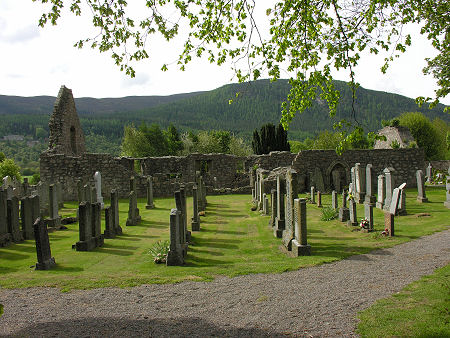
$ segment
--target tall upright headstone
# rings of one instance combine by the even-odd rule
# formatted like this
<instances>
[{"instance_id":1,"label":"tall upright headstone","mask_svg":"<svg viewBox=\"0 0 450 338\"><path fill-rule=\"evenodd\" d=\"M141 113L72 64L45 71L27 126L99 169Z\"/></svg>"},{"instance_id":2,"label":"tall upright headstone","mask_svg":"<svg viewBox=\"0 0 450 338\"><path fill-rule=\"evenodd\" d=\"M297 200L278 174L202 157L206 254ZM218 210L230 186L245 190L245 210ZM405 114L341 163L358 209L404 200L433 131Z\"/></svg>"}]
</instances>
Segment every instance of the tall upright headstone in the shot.
<instances>
[{"instance_id":1,"label":"tall upright headstone","mask_svg":"<svg viewBox=\"0 0 450 338\"><path fill-rule=\"evenodd\" d=\"M262 172L260 172L259 177L260 175L259 182L260 187L259 189L260 191L259 196L259 200L258 209L262 211L263 211L264 203L264 197L265 185L264 178Z\"/></svg>"},{"instance_id":2,"label":"tall upright headstone","mask_svg":"<svg viewBox=\"0 0 450 338\"><path fill-rule=\"evenodd\" d=\"M430 162L426 169L426 181L427 183L431 183L432 177L432 166Z\"/></svg>"},{"instance_id":3,"label":"tall upright headstone","mask_svg":"<svg viewBox=\"0 0 450 338\"><path fill-rule=\"evenodd\" d=\"M357 213L356 205L356 201L354 199L350 199L349 202L349 218L348 225L354 226L358 226Z\"/></svg>"},{"instance_id":4,"label":"tall upright headstone","mask_svg":"<svg viewBox=\"0 0 450 338\"><path fill-rule=\"evenodd\" d=\"M338 200L337 193L334 189L332 192L332 208L335 210L339 209L338 208Z\"/></svg>"},{"instance_id":5,"label":"tall upright headstone","mask_svg":"<svg viewBox=\"0 0 450 338\"><path fill-rule=\"evenodd\" d=\"M294 214L293 210L294 202L298 195L298 188L297 173L294 169L290 169L286 171L286 190L285 213L285 228L282 234L282 241L284 246L290 251L291 249L292 241L294 238Z\"/></svg>"},{"instance_id":6,"label":"tall upright headstone","mask_svg":"<svg viewBox=\"0 0 450 338\"><path fill-rule=\"evenodd\" d=\"M399 188L395 188L393 191L389 208L389 212L394 216L398 214L398 204L400 196L400 190Z\"/></svg>"},{"instance_id":7,"label":"tall upright headstone","mask_svg":"<svg viewBox=\"0 0 450 338\"><path fill-rule=\"evenodd\" d=\"M372 163L371 165L370 163L366 165L365 176L366 184L366 188L365 203L370 205L375 206L376 200L374 193L374 190L372 180Z\"/></svg>"},{"instance_id":8,"label":"tall upright headstone","mask_svg":"<svg viewBox=\"0 0 450 338\"><path fill-rule=\"evenodd\" d=\"M271 211L270 216L269 225L273 230L275 227L275 220L277 216L277 191L276 189L272 189L271 192Z\"/></svg>"},{"instance_id":9,"label":"tall upright headstone","mask_svg":"<svg viewBox=\"0 0 450 338\"><path fill-rule=\"evenodd\" d=\"M266 193L264 193L264 197L263 212L264 215L269 215L269 200Z\"/></svg>"},{"instance_id":10,"label":"tall upright headstone","mask_svg":"<svg viewBox=\"0 0 450 338\"><path fill-rule=\"evenodd\" d=\"M388 232L388 236L392 237L395 236L394 216L394 215L389 212L385 212L385 228Z\"/></svg>"},{"instance_id":11,"label":"tall upright headstone","mask_svg":"<svg viewBox=\"0 0 450 338\"><path fill-rule=\"evenodd\" d=\"M58 214L58 203L56 186L54 184L50 184L49 187L49 218L47 221L48 226L51 227L56 228L60 226L61 224L61 218Z\"/></svg>"},{"instance_id":12,"label":"tall upright headstone","mask_svg":"<svg viewBox=\"0 0 450 338\"><path fill-rule=\"evenodd\" d=\"M184 227L183 210L183 203L181 194L180 190L176 190L174 194L175 198L176 210L177 210L179 214L179 218L180 240L180 244L183 250L184 257L185 256L186 256L188 245L188 239L187 230L185 226Z\"/></svg>"},{"instance_id":13,"label":"tall upright headstone","mask_svg":"<svg viewBox=\"0 0 450 338\"><path fill-rule=\"evenodd\" d=\"M126 226L134 226L138 224L141 220L141 218L139 214L139 210L137 207L137 199L136 192L132 190L129 194L129 206L128 217L126 222Z\"/></svg>"},{"instance_id":14,"label":"tall upright headstone","mask_svg":"<svg viewBox=\"0 0 450 338\"><path fill-rule=\"evenodd\" d=\"M384 210L389 211L390 209L393 191L395 184L394 176L395 172L395 168L389 167L383 170L383 171L385 178L386 189L385 190L386 197L384 203Z\"/></svg>"},{"instance_id":15,"label":"tall upright headstone","mask_svg":"<svg viewBox=\"0 0 450 338\"><path fill-rule=\"evenodd\" d=\"M12 198L7 200L7 213L8 231L11 235L11 237L14 242L18 242L23 241L23 236L21 230L20 232L19 219L19 200L16 196L12 196Z\"/></svg>"},{"instance_id":16,"label":"tall upright headstone","mask_svg":"<svg viewBox=\"0 0 450 338\"><path fill-rule=\"evenodd\" d=\"M313 186L311 186L310 191L310 202L313 204L317 203L315 201L315 187Z\"/></svg>"},{"instance_id":17,"label":"tall upright headstone","mask_svg":"<svg viewBox=\"0 0 450 338\"><path fill-rule=\"evenodd\" d=\"M113 222L112 211L111 207L105 207L104 209L105 225L104 238L109 238L107 239L114 238L115 238L116 234L115 235L115 230Z\"/></svg>"},{"instance_id":18,"label":"tall upright headstone","mask_svg":"<svg viewBox=\"0 0 450 338\"><path fill-rule=\"evenodd\" d=\"M311 246L307 242L307 217L306 199L294 199L294 215L295 237L292 241L292 251L295 256L307 256L311 255Z\"/></svg>"},{"instance_id":19,"label":"tall upright headstone","mask_svg":"<svg viewBox=\"0 0 450 338\"><path fill-rule=\"evenodd\" d=\"M111 192L111 214L114 231L116 235L121 235L122 233L122 229L120 225L119 212L119 201L117 192L114 188Z\"/></svg>"},{"instance_id":20,"label":"tall upright headstone","mask_svg":"<svg viewBox=\"0 0 450 338\"><path fill-rule=\"evenodd\" d=\"M406 193L405 191L406 183L404 183L399 186L399 196L398 211L398 215L406 215L407 211L406 210Z\"/></svg>"},{"instance_id":21,"label":"tall upright headstone","mask_svg":"<svg viewBox=\"0 0 450 338\"><path fill-rule=\"evenodd\" d=\"M449 166L448 172L448 176L446 178L446 202L445 200L444 205L445 207L450 209L450 168Z\"/></svg>"},{"instance_id":22,"label":"tall upright headstone","mask_svg":"<svg viewBox=\"0 0 450 338\"><path fill-rule=\"evenodd\" d=\"M192 188L193 199L193 214L191 222L191 225L192 231L199 231L200 229L200 221L198 213L198 200L197 187L195 184Z\"/></svg>"},{"instance_id":23,"label":"tall upright headstone","mask_svg":"<svg viewBox=\"0 0 450 338\"><path fill-rule=\"evenodd\" d=\"M349 219L349 210L347 207L347 195L345 189L342 193L342 206L343 207L339 208L339 220L342 222L347 222Z\"/></svg>"},{"instance_id":24,"label":"tall upright headstone","mask_svg":"<svg viewBox=\"0 0 450 338\"><path fill-rule=\"evenodd\" d=\"M0 187L0 247L8 245L12 240L11 235L8 230L7 213L7 190Z\"/></svg>"},{"instance_id":25,"label":"tall upright headstone","mask_svg":"<svg viewBox=\"0 0 450 338\"><path fill-rule=\"evenodd\" d=\"M322 202L322 194L319 190L317 193L317 206L318 208L322 208L323 207Z\"/></svg>"},{"instance_id":26,"label":"tall upright headstone","mask_svg":"<svg viewBox=\"0 0 450 338\"><path fill-rule=\"evenodd\" d=\"M31 198L26 196L21 199L20 218L21 218L22 230L23 238L26 240L30 239L34 239L34 231L33 227L34 221L32 218L32 203Z\"/></svg>"},{"instance_id":27,"label":"tall upright headstone","mask_svg":"<svg viewBox=\"0 0 450 338\"><path fill-rule=\"evenodd\" d=\"M367 229L363 229L363 231L368 232L372 232L374 229L374 224L373 209L373 205L366 203L364 204L365 218L366 219L367 219L369 223L369 228Z\"/></svg>"},{"instance_id":28,"label":"tall upright headstone","mask_svg":"<svg viewBox=\"0 0 450 338\"><path fill-rule=\"evenodd\" d=\"M187 207L186 194L185 187L186 186L182 185L180 187L180 193L182 204L182 209L183 207L182 213L182 217L183 219L186 236L187 242L190 242L191 240L191 231L188 230L187 223Z\"/></svg>"},{"instance_id":29,"label":"tall upright headstone","mask_svg":"<svg viewBox=\"0 0 450 338\"><path fill-rule=\"evenodd\" d=\"M96 246L96 242L92 235L93 234L91 213L92 211L92 207L91 203L82 201L79 205L79 241L75 245L77 251L89 251L93 250Z\"/></svg>"},{"instance_id":30,"label":"tall upright headstone","mask_svg":"<svg viewBox=\"0 0 450 338\"><path fill-rule=\"evenodd\" d=\"M356 192L356 176L355 167L352 167L351 170L351 181L349 185L349 193L353 195L354 196Z\"/></svg>"},{"instance_id":31,"label":"tall upright headstone","mask_svg":"<svg viewBox=\"0 0 450 338\"><path fill-rule=\"evenodd\" d=\"M101 173L98 171L96 171L94 175L94 181L96 192L96 202L99 203L100 203L102 210L104 207L104 203L102 195L102 184Z\"/></svg>"},{"instance_id":32,"label":"tall upright headstone","mask_svg":"<svg viewBox=\"0 0 450 338\"><path fill-rule=\"evenodd\" d=\"M92 203L91 206L92 210L91 211L92 233L92 237L94 238L96 247L101 247L104 243L104 237L102 233L101 232L101 204L99 203Z\"/></svg>"},{"instance_id":33,"label":"tall upright headstone","mask_svg":"<svg viewBox=\"0 0 450 338\"><path fill-rule=\"evenodd\" d=\"M181 213L176 209L171 209L170 216L170 245L166 261L166 265L171 266L184 265L184 249L182 243L183 242L182 235L182 230L183 226L181 218Z\"/></svg>"},{"instance_id":34,"label":"tall upright headstone","mask_svg":"<svg viewBox=\"0 0 450 338\"><path fill-rule=\"evenodd\" d=\"M48 270L52 268L52 267L56 265L55 260L51 255L51 251L48 233L47 226L40 217L33 223L34 236L36 247L37 259L38 261L35 266L35 270Z\"/></svg>"},{"instance_id":35,"label":"tall upright headstone","mask_svg":"<svg viewBox=\"0 0 450 338\"><path fill-rule=\"evenodd\" d=\"M355 200L358 204L362 204L364 202L365 198L365 188L366 184L365 177L365 172L360 163L355 163L355 167L356 189Z\"/></svg>"},{"instance_id":36,"label":"tall upright headstone","mask_svg":"<svg viewBox=\"0 0 450 338\"><path fill-rule=\"evenodd\" d=\"M85 196L83 188L83 185L81 179L77 179L76 183L77 187L77 196L78 204L79 204L85 200Z\"/></svg>"},{"instance_id":37,"label":"tall upright headstone","mask_svg":"<svg viewBox=\"0 0 450 338\"><path fill-rule=\"evenodd\" d=\"M282 237L282 233L285 228L285 202L284 204L286 190L285 185L285 178L281 174L277 174L277 215L275 220L274 235L275 237L280 238Z\"/></svg>"},{"instance_id":38,"label":"tall upright headstone","mask_svg":"<svg viewBox=\"0 0 450 338\"><path fill-rule=\"evenodd\" d=\"M424 175L422 170L417 170L416 173L417 186L418 192L417 201L421 203L428 202L428 198L426 196L424 180Z\"/></svg>"},{"instance_id":39,"label":"tall upright headstone","mask_svg":"<svg viewBox=\"0 0 450 338\"><path fill-rule=\"evenodd\" d=\"M377 198L376 207L379 209L383 209L386 196L385 195L385 177L382 173L381 175L378 175L378 179L377 181L378 185L377 190Z\"/></svg>"},{"instance_id":40,"label":"tall upright headstone","mask_svg":"<svg viewBox=\"0 0 450 338\"><path fill-rule=\"evenodd\" d=\"M147 185L146 189L147 195L147 202L145 208L148 209L152 209L154 208L153 193L153 181L152 176L148 176L150 177L147 177Z\"/></svg>"}]
</instances>

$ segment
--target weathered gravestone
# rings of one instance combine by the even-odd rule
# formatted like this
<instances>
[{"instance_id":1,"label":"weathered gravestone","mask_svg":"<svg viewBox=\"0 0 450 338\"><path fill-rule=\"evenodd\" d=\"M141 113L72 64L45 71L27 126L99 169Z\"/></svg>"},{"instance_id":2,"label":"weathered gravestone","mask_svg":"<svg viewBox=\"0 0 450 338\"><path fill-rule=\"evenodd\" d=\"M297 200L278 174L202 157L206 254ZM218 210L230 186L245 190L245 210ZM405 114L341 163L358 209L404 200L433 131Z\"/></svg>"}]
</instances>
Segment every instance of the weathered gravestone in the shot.
<instances>
[{"instance_id":1,"label":"weathered gravestone","mask_svg":"<svg viewBox=\"0 0 450 338\"><path fill-rule=\"evenodd\" d=\"M263 211L264 203L264 197L265 185L263 172L259 172L259 195L258 206L258 210Z\"/></svg>"},{"instance_id":2,"label":"weathered gravestone","mask_svg":"<svg viewBox=\"0 0 450 338\"><path fill-rule=\"evenodd\" d=\"M200 221L198 213L198 201L197 186L194 185L192 188L193 200L193 214L191 222L191 225L192 231L199 231L200 229Z\"/></svg>"},{"instance_id":3,"label":"weathered gravestone","mask_svg":"<svg viewBox=\"0 0 450 338\"><path fill-rule=\"evenodd\" d=\"M338 200L337 193L334 189L332 192L332 208L335 210L339 209L338 208Z\"/></svg>"},{"instance_id":4,"label":"weathered gravestone","mask_svg":"<svg viewBox=\"0 0 450 338\"><path fill-rule=\"evenodd\" d=\"M146 189L147 201L145 208L148 209L152 209L156 206L154 206L153 195L153 181L152 176L148 176L150 177L147 177L147 185Z\"/></svg>"},{"instance_id":5,"label":"weathered gravestone","mask_svg":"<svg viewBox=\"0 0 450 338\"><path fill-rule=\"evenodd\" d=\"M175 266L184 264L184 258L186 254L184 245L183 240L183 226L181 218L181 213L176 209L171 209L170 218L170 245L166 261L166 266Z\"/></svg>"},{"instance_id":6,"label":"weathered gravestone","mask_svg":"<svg viewBox=\"0 0 450 338\"><path fill-rule=\"evenodd\" d=\"M135 192L135 197L136 201L135 205L136 211L135 209L135 214L138 221L138 223L141 219L139 210L137 206L137 201L138 195L137 197L138 192L136 186L136 181L134 176L133 175L130 179L130 192L133 191Z\"/></svg>"},{"instance_id":7,"label":"weathered gravestone","mask_svg":"<svg viewBox=\"0 0 450 338\"><path fill-rule=\"evenodd\" d=\"M132 190L129 194L129 206L128 217L126 222L126 226L134 226L138 224L141 220L141 218L139 214L139 210L137 207L137 199L136 192Z\"/></svg>"},{"instance_id":8,"label":"weathered gravestone","mask_svg":"<svg viewBox=\"0 0 450 338\"><path fill-rule=\"evenodd\" d=\"M8 230L7 213L7 193L5 189L1 188L0 189L0 247L8 245L12 240L11 235Z\"/></svg>"},{"instance_id":9,"label":"weathered gravestone","mask_svg":"<svg viewBox=\"0 0 450 338\"><path fill-rule=\"evenodd\" d=\"M8 231L11 235L12 241L17 242L23 241L23 236L20 230L19 221L19 200L16 196L12 196L12 198L7 200L7 215Z\"/></svg>"},{"instance_id":10,"label":"weathered gravestone","mask_svg":"<svg viewBox=\"0 0 450 338\"><path fill-rule=\"evenodd\" d=\"M38 261L35 266L35 270L48 270L52 268L52 267L56 265L55 260L51 255L51 252L47 227L47 226L39 216L33 225L34 231L34 236L36 247L37 259Z\"/></svg>"},{"instance_id":11,"label":"weathered gravestone","mask_svg":"<svg viewBox=\"0 0 450 338\"><path fill-rule=\"evenodd\" d=\"M32 219L32 202L30 197L24 197L21 199L20 218L21 218L22 230L23 238L26 240L30 239L34 239L34 232L33 225L35 220Z\"/></svg>"},{"instance_id":12,"label":"weathered gravestone","mask_svg":"<svg viewBox=\"0 0 450 338\"><path fill-rule=\"evenodd\" d=\"M385 229L387 230L388 236L392 237L393 236L395 235L394 216L394 215L389 212L385 212Z\"/></svg>"},{"instance_id":13,"label":"weathered gravestone","mask_svg":"<svg viewBox=\"0 0 450 338\"><path fill-rule=\"evenodd\" d=\"M63 208L64 206L63 195L63 191L62 184L60 182L56 182L55 185L57 195L58 207L59 208Z\"/></svg>"},{"instance_id":14,"label":"weathered gravestone","mask_svg":"<svg viewBox=\"0 0 450 338\"><path fill-rule=\"evenodd\" d=\"M277 216L277 191L276 189L272 189L271 192L271 211L270 216L269 225L273 230L275 227L275 220Z\"/></svg>"},{"instance_id":15,"label":"weathered gravestone","mask_svg":"<svg viewBox=\"0 0 450 338\"><path fill-rule=\"evenodd\" d=\"M421 203L423 203L428 202L428 198L426 196L424 180L424 175L422 170L417 170L416 173L417 186L418 192L417 201Z\"/></svg>"},{"instance_id":16,"label":"weathered gravestone","mask_svg":"<svg viewBox=\"0 0 450 338\"><path fill-rule=\"evenodd\" d=\"M374 231L374 224L373 209L373 205L365 203L364 205L365 217L368 221L369 222L368 229L362 229L363 232L370 232Z\"/></svg>"},{"instance_id":17,"label":"weathered gravestone","mask_svg":"<svg viewBox=\"0 0 450 338\"><path fill-rule=\"evenodd\" d=\"M317 206L318 208L322 208L323 207L322 202L322 195L320 191L318 191L317 194Z\"/></svg>"},{"instance_id":18,"label":"weathered gravestone","mask_svg":"<svg viewBox=\"0 0 450 338\"><path fill-rule=\"evenodd\" d=\"M91 206L92 210L91 211L92 233L92 237L94 238L96 247L101 247L104 243L104 237L102 233L101 232L101 204L99 203L92 203Z\"/></svg>"},{"instance_id":19,"label":"weathered gravestone","mask_svg":"<svg viewBox=\"0 0 450 338\"><path fill-rule=\"evenodd\" d=\"M427 179L426 181L427 183L431 183L432 177L432 166L430 162L426 169L426 179Z\"/></svg>"},{"instance_id":20,"label":"weathered gravestone","mask_svg":"<svg viewBox=\"0 0 450 338\"><path fill-rule=\"evenodd\" d=\"M48 227L57 228L61 225L61 218L58 214L58 207L57 190L56 186L54 184L50 184L49 187L49 219L46 220Z\"/></svg>"},{"instance_id":21,"label":"weathered gravestone","mask_svg":"<svg viewBox=\"0 0 450 338\"><path fill-rule=\"evenodd\" d=\"M182 205L182 213L187 242L190 242L191 240L191 233L188 229L187 224L187 207L186 194L185 187L186 186L182 185L180 187L180 193Z\"/></svg>"},{"instance_id":22,"label":"weathered gravestone","mask_svg":"<svg viewBox=\"0 0 450 338\"><path fill-rule=\"evenodd\" d=\"M76 183L77 187L77 194L78 206L81 202L85 201L85 196L83 188L83 185L81 179L77 179Z\"/></svg>"},{"instance_id":23,"label":"weathered gravestone","mask_svg":"<svg viewBox=\"0 0 450 338\"><path fill-rule=\"evenodd\" d=\"M100 203L102 210L104 207L104 203L102 195L102 186L101 173L98 171L96 171L94 175L94 181L96 192L96 194L95 199L97 203Z\"/></svg>"},{"instance_id":24,"label":"weathered gravestone","mask_svg":"<svg viewBox=\"0 0 450 338\"><path fill-rule=\"evenodd\" d=\"M264 193L264 197L263 212L264 215L269 215L269 200L266 193Z\"/></svg>"},{"instance_id":25,"label":"weathered gravestone","mask_svg":"<svg viewBox=\"0 0 450 338\"><path fill-rule=\"evenodd\" d=\"M356 193L356 176L355 167L352 167L351 170L351 181L349 185L349 193L353 195L353 197Z\"/></svg>"},{"instance_id":26,"label":"weathered gravestone","mask_svg":"<svg viewBox=\"0 0 450 338\"><path fill-rule=\"evenodd\" d=\"M399 186L399 195L398 212L397 210L398 215L406 215L407 211L406 210L406 193L405 191L406 183L404 183Z\"/></svg>"},{"instance_id":27,"label":"weathered gravestone","mask_svg":"<svg viewBox=\"0 0 450 338\"><path fill-rule=\"evenodd\" d=\"M362 204L364 202L365 196L365 184L366 186L365 179L365 173L363 169L360 164L361 163L356 163L355 166L355 179L356 187L355 200L358 204Z\"/></svg>"},{"instance_id":28,"label":"weathered gravestone","mask_svg":"<svg viewBox=\"0 0 450 338\"><path fill-rule=\"evenodd\" d=\"M282 234L282 241L284 246L290 251L292 247L292 241L294 238L294 219L293 206L294 200L298 195L298 188L297 173L294 169L289 169L286 173L286 190L285 213L285 228Z\"/></svg>"},{"instance_id":29,"label":"weathered gravestone","mask_svg":"<svg viewBox=\"0 0 450 338\"><path fill-rule=\"evenodd\" d=\"M294 213L295 233L295 237L292 241L292 252L294 256L311 256L311 246L307 242L307 219L306 199L294 199Z\"/></svg>"},{"instance_id":30,"label":"weathered gravestone","mask_svg":"<svg viewBox=\"0 0 450 338\"><path fill-rule=\"evenodd\" d=\"M349 220L347 224L350 226L358 226L357 213L356 202L354 199L350 199L349 202Z\"/></svg>"},{"instance_id":31,"label":"weathered gravestone","mask_svg":"<svg viewBox=\"0 0 450 338\"><path fill-rule=\"evenodd\" d=\"M343 207L339 208L339 220L342 222L347 222L349 219L349 210L347 207L347 195L345 189L342 193L342 206Z\"/></svg>"},{"instance_id":32,"label":"weathered gravestone","mask_svg":"<svg viewBox=\"0 0 450 338\"><path fill-rule=\"evenodd\" d=\"M93 224L91 215L92 209L91 203L87 202L82 202L79 206L79 241L75 245L77 251L89 251L93 250L96 246L96 240L92 237L93 232L92 225Z\"/></svg>"},{"instance_id":33,"label":"weathered gravestone","mask_svg":"<svg viewBox=\"0 0 450 338\"><path fill-rule=\"evenodd\" d=\"M115 236L116 236L113 222L112 211L111 207L105 207L104 210L105 221L105 225L104 238L109 238L107 239L115 238Z\"/></svg>"},{"instance_id":34,"label":"weathered gravestone","mask_svg":"<svg viewBox=\"0 0 450 338\"><path fill-rule=\"evenodd\" d=\"M284 201L285 197L285 181L284 177L279 173L277 176L277 215L275 219L274 236L278 238L282 237L283 230L285 229L285 205Z\"/></svg>"},{"instance_id":35,"label":"weathered gravestone","mask_svg":"<svg viewBox=\"0 0 450 338\"><path fill-rule=\"evenodd\" d=\"M184 255L185 257L187 252L188 246L188 241L187 228L184 223L183 208L183 204L181 192L180 190L174 192L176 208L179 214L179 221L180 225L179 225L181 237L180 243L182 247Z\"/></svg>"},{"instance_id":36,"label":"weathered gravestone","mask_svg":"<svg viewBox=\"0 0 450 338\"><path fill-rule=\"evenodd\" d=\"M114 188L111 192L111 212L112 222L115 234L117 235L121 235L122 233L122 229L120 225L119 212L119 201L117 192Z\"/></svg>"},{"instance_id":37,"label":"weathered gravestone","mask_svg":"<svg viewBox=\"0 0 450 338\"><path fill-rule=\"evenodd\" d=\"M450 168L449 166L448 172L448 176L446 178L446 201L444 202L444 206L450 209Z\"/></svg>"},{"instance_id":38,"label":"weathered gravestone","mask_svg":"<svg viewBox=\"0 0 450 338\"><path fill-rule=\"evenodd\" d=\"M313 186L311 186L310 191L310 202L311 204L315 204L316 203L315 200L315 187Z\"/></svg>"},{"instance_id":39,"label":"weathered gravestone","mask_svg":"<svg viewBox=\"0 0 450 338\"><path fill-rule=\"evenodd\" d=\"M384 203L384 210L389 211L390 209L392 198L393 191L395 184L394 177L395 169L391 167L387 167L383 171L385 178L386 189L385 190L386 197Z\"/></svg>"},{"instance_id":40,"label":"weathered gravestone","mask_svg":"<svg viewBox=\"0 0 450 338\"><path fill-rule=\"evenodd\" d=\"M22 189L22 197L25 197L30 195L30 187L29 185L28 178L26 177L23 178Z\"/></svg>"},{"instance_id":41,"label":"weathered gravestone","mask_svg":"<svg viewBox=\"0 0 450 338\"><path fill-rule=\"evenodd\" d=\"M366 167L365 177L366 183L366 192L364 203L369 204L372 206L375 206L376 199L375 198L373 186L372 181L372 164L368 163Z\"/></svg>"},{"instance_id":42,"label":"weathered gravestone","mask_svg":"<svg viewBox=\"0 0 450 338\"><path fill-rule=\"evenodd\" d=\"M395 188L392 194L391 202L390 204L389 211L393 216L397 215L398 211L398 204L400 195L400 191L399 188Z\"/></svg>"},{"instance_id":43,"label":"weathered gravestone","mask_svg":"<svg viewBox=\"0 0 450 338\"><path fill-rule=\"evenodd\" d=\"M377 189L378 193L377 194L377 198L376 207L379 209L383 209L385 200L385 176L381 174L382 175L378 175L378 185Z\"/></svg>"}]
</instances>

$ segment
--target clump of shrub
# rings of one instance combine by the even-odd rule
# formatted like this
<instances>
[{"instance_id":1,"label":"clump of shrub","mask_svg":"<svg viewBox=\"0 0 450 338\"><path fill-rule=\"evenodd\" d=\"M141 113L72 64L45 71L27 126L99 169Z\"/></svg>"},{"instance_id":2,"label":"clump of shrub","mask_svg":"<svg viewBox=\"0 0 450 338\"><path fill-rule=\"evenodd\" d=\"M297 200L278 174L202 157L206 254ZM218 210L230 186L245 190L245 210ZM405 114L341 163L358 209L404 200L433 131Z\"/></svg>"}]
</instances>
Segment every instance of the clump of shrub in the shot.
<instances>
[{"instance_id":1,"label":"clump of shrub","mask_svg":"<svg viewBox=\"0 0 450 338\"><path fill-rule=\"evenodd\" d=\"M398 149L400 148L400 144L397 140L393 140L390 145L392 149Z\"/></svg>"},{"instance_id":2,"label":"clump of shrub","mask_svg":"<svg viewBox=\"0 0 450 338\"><path fill-rule=\"evenodd\" d=\"M338 214L336 210L331 207L325 207L321 209L322 215L321 220L324 221L330 221L336 218L337 218Z\"/></svg>"},{"instance_id":3,"label":"clump of shrub","mask_svg":"<svg viewBox=\"0 0 450 338\"><path fill-rule=\"evenodd\" d=\"M170 246L170 242L169 240L163 241L160 240L154 244L150 249L149 252L152 256L155 263L157 264L166 263L167 257L167 255L169 251Z\"/></svg>"}]
</instances>

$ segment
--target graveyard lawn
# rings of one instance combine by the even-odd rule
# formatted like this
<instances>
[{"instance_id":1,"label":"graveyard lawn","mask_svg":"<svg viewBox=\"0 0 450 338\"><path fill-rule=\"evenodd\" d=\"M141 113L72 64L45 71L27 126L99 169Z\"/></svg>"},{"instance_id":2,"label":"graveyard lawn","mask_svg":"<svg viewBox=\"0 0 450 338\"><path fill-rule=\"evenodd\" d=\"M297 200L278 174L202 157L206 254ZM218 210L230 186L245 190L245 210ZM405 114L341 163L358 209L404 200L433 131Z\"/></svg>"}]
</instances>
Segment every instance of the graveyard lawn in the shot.
<instances>
[{"instance_id":1,"label":"graveyard lawn","mask_svg":"<svg viewBox=\"0 0 450 338\"><path fill-rule=\"evenodd\" d=\"M251 195L239 195L208 196L208 204L205 217L200 217L200 231L193 232L184 266L168 266L154 263L149 250L159 240L169 240L169 212L175 205L173 198L155 199L155 209L145 209L145 199L139 199L138 206L143 221L136 226L125 226L128 209L128 200L121 200L119 204L121 225L125 233L113 239L105 239L105 245L90 252L77 252L71 248L79 239L78 223L67 225L68 229L49 233L52 256L56 259L56 266L50 271L36 271L34 267L36 260L35 242L30 240L0 248L0 286L7 288L42 286L58 287L62 290L108 287L129 287L143 284L160 283L171 283L185 281L209 281L218 276L232 276L254 273L279 273L304 267L321 264L343 259L351 255L363 254L375 249L392 246L449 228L450 211L444 207L445 192L443 188L427 188L427 195L430 202L421 204L416 201L417 191L413 189L407 191L407 216L395 217L396 237L388 238L381 236L384 226L384 213L378 209L374 209L374 226L376 231L372 233L363 233L336 220L321 221L321 209L311 203L307 205L308 242L312 248L312 255L307 257L289 257L280 250L281 240L273 237L272 229L268 227L269 216L261 216L259 212L251 211ZM75 215L76 202L67 202L60 215L64 217ZM187 200L189 231L192 214L192 197ZM331 206L331 195L323 195L322 202L324 206ZM364 206L357 204L358 220L364 216ZM417 217L418 214L429 214L429 216ZM105 228L102 220L102 233Z\"/></svg>"},{"instance_id":2,"label":"graveyard lawn","mask_svg":"<svg viewBox=\"0 0 450 338\"><path fill-rule=\"evenodd\" d=\"M434 274L424 277L420 280L409 285L400 292L390 297L380 300L369 308L359 313L358 317L361 321L358 326L358 333L363 337L450 337L449 314L448 304L449 298L450 278L450 264L440 269L437 269Z\"/></svg>"}]
</instances>

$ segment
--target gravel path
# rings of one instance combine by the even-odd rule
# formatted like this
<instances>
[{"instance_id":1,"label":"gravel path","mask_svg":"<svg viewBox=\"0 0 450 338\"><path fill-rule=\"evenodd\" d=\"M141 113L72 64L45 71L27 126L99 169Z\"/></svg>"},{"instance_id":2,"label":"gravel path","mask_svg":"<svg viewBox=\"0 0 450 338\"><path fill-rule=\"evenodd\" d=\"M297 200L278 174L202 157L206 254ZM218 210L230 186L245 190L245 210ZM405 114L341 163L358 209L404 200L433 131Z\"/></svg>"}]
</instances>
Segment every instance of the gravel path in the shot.
<instances>
[{"instance_id":1,"label":"gravel path","mask_svg":"<svg viewBox=\"0 0 450 338\"><path fill-rule=\"evenodd\" d=\"M20 336L123 337L148 336L157 337L205 337L209 336L228 337L333 336L355 337L356 313L368 307L378 299L386 297L398 291L408 284L450 262L450 229L423 238L388 249L375 250L369 254L354 256L338 262L281 274L262 274L218 279L212 282L188 282L172 285L147 285L126 289L109 288L63 293L54 288L0 289L0 303L5 304L5 313L0 319L0 336Z\"/></svg>"}]
</instances>

